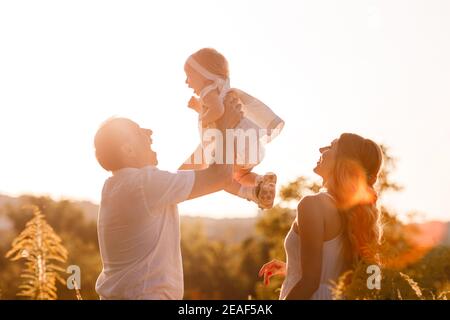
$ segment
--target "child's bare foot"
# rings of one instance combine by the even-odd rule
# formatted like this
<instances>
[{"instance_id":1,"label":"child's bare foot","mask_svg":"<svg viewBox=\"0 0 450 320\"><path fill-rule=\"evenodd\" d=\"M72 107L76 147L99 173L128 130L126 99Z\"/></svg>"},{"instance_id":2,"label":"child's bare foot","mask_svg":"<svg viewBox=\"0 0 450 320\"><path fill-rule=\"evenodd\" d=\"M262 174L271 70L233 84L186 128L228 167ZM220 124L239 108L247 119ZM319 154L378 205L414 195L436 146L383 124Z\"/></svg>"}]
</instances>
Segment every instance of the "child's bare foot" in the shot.
<instances>
[{"instance_id":1,"label":"child's bare foot","mask_svg":"<svg viewBox=\"0 0 450 320\"><path fill-rule=\"evenodd\" d=\"M266 173L262 178L262 179L256 188L256 192L258 201L258 204L261 209L268 209L272 208L275 196L277 178L276 174L272 173Z\"/></svg>"}]
</instances>

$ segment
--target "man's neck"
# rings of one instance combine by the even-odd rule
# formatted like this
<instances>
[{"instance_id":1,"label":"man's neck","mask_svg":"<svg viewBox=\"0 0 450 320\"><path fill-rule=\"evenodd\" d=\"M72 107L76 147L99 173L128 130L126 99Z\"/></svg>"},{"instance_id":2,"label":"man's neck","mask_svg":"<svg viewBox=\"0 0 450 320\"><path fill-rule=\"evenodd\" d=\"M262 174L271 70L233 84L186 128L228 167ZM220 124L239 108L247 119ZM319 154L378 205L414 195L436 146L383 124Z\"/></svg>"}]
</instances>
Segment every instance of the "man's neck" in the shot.
<instances>
[{"instance_id":1,"label":"man's neck","mask_svg":"<svg viewBox=\"0 0 450 320\"><path fill-rule=\"evenodd\" d=\"M156 166L155 165L147 164L146 165L138 166L130 166L124 167L114 171L112 171L112 174L115 175L119 174L119 173L131 170L137 170L145 168L156 168Z\"/></svg>"}]
</instances>

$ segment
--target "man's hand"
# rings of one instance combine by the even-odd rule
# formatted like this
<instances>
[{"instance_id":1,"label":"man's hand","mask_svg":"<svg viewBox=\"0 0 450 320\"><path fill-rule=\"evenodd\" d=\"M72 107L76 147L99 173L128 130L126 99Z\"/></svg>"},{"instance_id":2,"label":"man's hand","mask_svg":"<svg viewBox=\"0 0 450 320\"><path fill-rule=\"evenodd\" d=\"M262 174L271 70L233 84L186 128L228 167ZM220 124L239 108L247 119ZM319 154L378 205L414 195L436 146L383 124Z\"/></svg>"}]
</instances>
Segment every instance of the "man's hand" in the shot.
<instances>
[{"instance_id":1,"label":"man's hand","mask_svg":"<svg viewBox=\"0 0 450 320\"><path fill-rule=\"evenodd\" d=\"M224 101L225 111L221 118L219 118L216 122L218 130L224 131L227 129L231 129L235 128L238 123L239 123L243 116L242 108L242 104L238 96L235 92L231 91L226 95Z\"/></svg>"}]
</instances>

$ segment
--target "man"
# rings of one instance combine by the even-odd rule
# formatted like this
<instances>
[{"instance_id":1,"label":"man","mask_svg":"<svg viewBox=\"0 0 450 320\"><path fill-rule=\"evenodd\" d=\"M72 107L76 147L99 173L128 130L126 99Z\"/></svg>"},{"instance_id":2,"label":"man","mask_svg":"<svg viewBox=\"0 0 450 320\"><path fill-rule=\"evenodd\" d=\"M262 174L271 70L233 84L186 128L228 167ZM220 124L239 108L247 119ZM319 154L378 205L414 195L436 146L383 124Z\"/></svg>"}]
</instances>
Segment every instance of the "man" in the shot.
<instances>
[{"instance_id":1,"label":"man","mask_svg":"<svg viewBox=\"0 0 450 320\"><path fill-rule=\"evenodd\" d=\"M193 171L180 171L173 173L157 169L157 155L152 149L152 130L140 128L134 121L123 118L113 118L105 122L96 133L95 140L96 157L101 166L112 173L112 177L107 179L103 188L98 220L98 233L100 252L103 264L103 269L96 282L96 290L101 299L182 299L184 289L182 263L180 244L180 229L177 203L223 190L232 180L232 164L214 164L203 170ZM243 116L237 101L232 101L223 116L216 124L226 140L225 129L234 127Z\"/></svg>"}]
</instances>

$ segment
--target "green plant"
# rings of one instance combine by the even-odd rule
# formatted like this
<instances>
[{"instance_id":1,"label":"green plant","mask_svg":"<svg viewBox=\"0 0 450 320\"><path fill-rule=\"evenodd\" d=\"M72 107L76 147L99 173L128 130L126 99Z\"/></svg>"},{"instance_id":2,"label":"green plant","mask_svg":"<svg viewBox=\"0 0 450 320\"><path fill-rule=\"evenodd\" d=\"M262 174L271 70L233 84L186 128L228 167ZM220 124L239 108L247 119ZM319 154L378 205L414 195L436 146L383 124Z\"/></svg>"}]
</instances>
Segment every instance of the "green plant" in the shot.
<instances>
[{"instance_id":1,"label":"green plant","mask_svg":"<svg viewBox=\"0 0 450 320\"><path fill-rule=\"evenodd\" d=\"M36 206L31 207L33 213L33 217L30 221L26 223L25 229L13 240L11 249L6 253L6 257L12 261L25 259L25 266L20 276L23 280L22 284L18 287L22 290L16 295L31 299L42 300L52 300L57 298L56 280L65 283L65 281L58 272L66 273L65 269L60 265L66 263L68 254L66 249L62 244L60 238L46 221L44 216Z\"/></svg>"}]
</instances>

